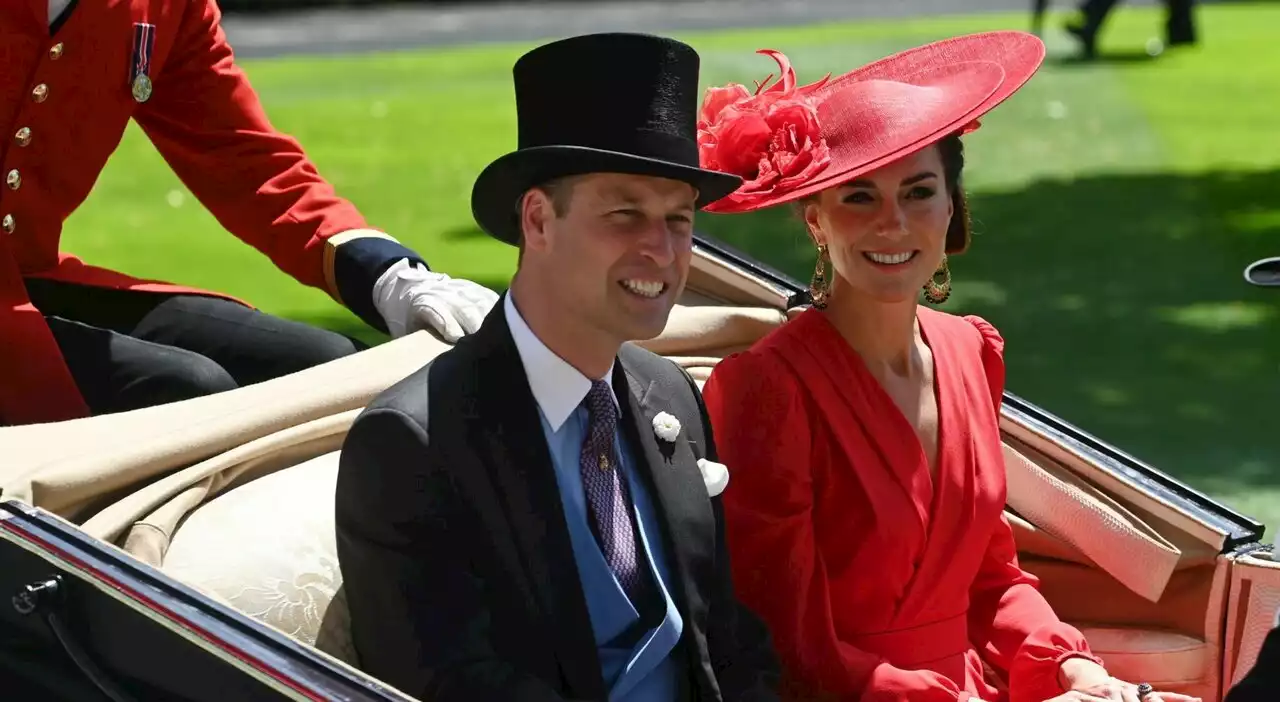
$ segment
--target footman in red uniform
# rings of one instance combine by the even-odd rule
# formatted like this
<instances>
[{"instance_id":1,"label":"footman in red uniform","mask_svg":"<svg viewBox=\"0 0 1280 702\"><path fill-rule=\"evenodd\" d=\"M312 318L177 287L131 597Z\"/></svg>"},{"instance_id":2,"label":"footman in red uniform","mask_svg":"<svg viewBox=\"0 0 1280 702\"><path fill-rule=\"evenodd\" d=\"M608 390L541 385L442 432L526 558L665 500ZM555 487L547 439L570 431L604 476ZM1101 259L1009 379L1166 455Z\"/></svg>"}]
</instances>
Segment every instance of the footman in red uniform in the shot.
<instances>
[{"instance_id":1,"label":"footman in red uniform","mask_svg":"<svg viewBox=\"0 0 1280 702\"><path fill-rule=\"evenodd\" d=\"M133 118L186 186L228 231L270 258L284 272L304 284L322 289L370 325L394 336L430 328L450 342L475 330L498 296L479 285L430 270L421 256L372 226L322 178L294 139L273 128L226 41L215 0L6 0L0 4L0 278L0 426L57 421L190 398L272 378L352 353L361 346L345 336L268 315L226 295L137 278L88 264L59 250L62 222L84 201Z\"/></svg>"}]
</instances>

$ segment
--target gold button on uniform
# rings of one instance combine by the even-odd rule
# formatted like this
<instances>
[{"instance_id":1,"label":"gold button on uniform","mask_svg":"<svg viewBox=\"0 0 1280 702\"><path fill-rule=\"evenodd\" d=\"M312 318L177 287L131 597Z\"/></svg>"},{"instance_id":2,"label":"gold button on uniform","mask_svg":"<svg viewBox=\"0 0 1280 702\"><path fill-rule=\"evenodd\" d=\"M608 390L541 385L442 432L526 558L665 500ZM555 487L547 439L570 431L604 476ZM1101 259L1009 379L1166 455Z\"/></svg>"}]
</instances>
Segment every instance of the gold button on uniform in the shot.
<instances>
[{"instance_id":1,"label":"gold button on uniform","mask_svg":"<svg viewBox=\"0 0 1280 702\"><path fill-rule=\"evenodd\" d=\"M63 55L64 45L62 42L58 42L49 49L49 56L51 60L58 60Z\"/></svg>"},{"instance_id":2,"label":"gold button on uniform","mask_svg":"<svg viewBox=\"0 0 1280 702\"><path fill-rule=\"evenodd\" d=\"M35 87L32 92L32 99L38 103L45 101L47 98L49 90L46 84L41 83L36 86Z\"/></svg>"},{"instance_id":3,"label":"gold button on uniform","mask_svg":"<svg viewBox=\"0 0 1280 702\"><path fill-rule=\"evenodd\" d=\"M26 147L30 142L32 133L30 128L26 127L19 128L14 136L15 142L19 147Z\"/></svg>"},{"instance_id":4,"label":"gold button on uniform","mask_svg":"<svg viewBox=\"0 0 1280 702\"><path fill-rule=\"evenodd\" d=\"M16 228L16 223L14 217L10 214L6 214L0 221L0 228L2 228L5 233L12 234Z\"/></svg>"},{"instance_id":5,"label":"gold button on uniform","mask_svg":"<svg viewBox=\"0 0 1280 702\"><path fill-rule=\"evenodd\" d=\"M11 169L6 176L6 183L11 190L18 190L21 186L22 180L21 175L18 169Z\"/></svg>"}]
</instances>

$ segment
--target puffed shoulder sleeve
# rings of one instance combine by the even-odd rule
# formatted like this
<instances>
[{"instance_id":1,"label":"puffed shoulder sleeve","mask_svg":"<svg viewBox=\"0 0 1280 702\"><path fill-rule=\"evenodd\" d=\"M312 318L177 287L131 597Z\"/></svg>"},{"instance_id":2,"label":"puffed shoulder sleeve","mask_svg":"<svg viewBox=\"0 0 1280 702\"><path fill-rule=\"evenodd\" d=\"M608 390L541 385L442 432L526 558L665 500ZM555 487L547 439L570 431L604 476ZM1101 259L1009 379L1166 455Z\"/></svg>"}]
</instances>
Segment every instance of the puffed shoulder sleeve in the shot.
<instances>
[{"instance_id":1,"label":"puffed shoulder sleeve","mask_svg":"<svg viewBox=\"0 0 1280 702\"><path fill-rule=\"evenodd\" d=\"M1038 579L1021 568L1011 527L1003 516L991 536L982 565L970 589L969 635L985 662L1009 680L1009 702L1038 702L1063 693L1058 678L1059 667L1065 659L1079 657L1101 663L1077 628L1060 620L1040 592ZM981 317L967 316L966 320L977 329L981 345L980 354L995 409L999 412L1005 384L1004 339L995 327Z\"/></svg>"},{"instance_id":2,"label":"puffed shoulder sleeve","mask_svg":"<svg viewBox=\"0 0 1280 702\"><path fill-rule=\"evenodd\" d=\"M1005 385L1004 340L999 331L991 323L980 317L971 315L964 318L977 329L981 338L981 358L991 392L994 406L998 412L1000 408Z\"/></svg>"}]
</instances>

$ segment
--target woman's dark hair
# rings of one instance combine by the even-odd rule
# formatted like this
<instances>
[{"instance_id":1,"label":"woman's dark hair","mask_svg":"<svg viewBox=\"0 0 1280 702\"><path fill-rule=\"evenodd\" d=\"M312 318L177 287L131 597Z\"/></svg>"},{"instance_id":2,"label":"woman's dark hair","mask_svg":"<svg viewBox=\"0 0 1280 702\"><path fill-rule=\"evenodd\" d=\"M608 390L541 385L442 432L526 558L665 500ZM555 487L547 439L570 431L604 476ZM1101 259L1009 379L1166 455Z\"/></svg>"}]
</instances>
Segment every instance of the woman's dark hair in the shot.
<instances>
[{"instance_id":1,"label":"woman's dark hair","mask_svg":"<svg viewBox=\"0 0 1280 702\"><path fill-rule=\"evenodd\" d=\"M945 238L945 253L962 253L968 248L971 237L971 224L967 200L962 183L962 175L964 164L964 147L959 133L953 133L936 143L943 166L945 183L952 199L954 212Z\"/></svg>"}]
</instances>

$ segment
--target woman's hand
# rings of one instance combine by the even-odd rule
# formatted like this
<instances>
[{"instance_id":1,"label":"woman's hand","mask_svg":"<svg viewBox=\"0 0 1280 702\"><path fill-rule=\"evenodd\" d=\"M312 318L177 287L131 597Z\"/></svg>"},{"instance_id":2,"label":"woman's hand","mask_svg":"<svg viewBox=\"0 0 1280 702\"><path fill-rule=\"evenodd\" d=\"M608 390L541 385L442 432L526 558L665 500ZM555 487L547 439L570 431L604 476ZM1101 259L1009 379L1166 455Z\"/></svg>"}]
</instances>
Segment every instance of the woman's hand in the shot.
<instances>
[{"instance_id":1,"label":"woman's hand","mask_svg":"<svg viewBox=\"0 0 1280 702\"><path fill-rule=\"evenodd\" d=\"M1106 702L1201 702L1200 698L1193 697L1177 693L1153 691L1140 698L1137 685L1119 680L1111 677L1107 682L1093 684L1083 688L1073 688L1072 692L1077 692L1087 695L1078 699L1095 700L1102 700Z\"/></svg>"},{"instance_id":2,"label":"woman's hand","mask_svg":"<svg viewBox=\"0 0 1280 702\"><path fill-rule=\"evenodd\" d=\"M1060 669L1060 680L1068 692L1047 702L1070 702L1099 700L1103 702L1202 702L1199 698L1176 693L1153 691L1140 699L1137 685L1114 678L1100 665L1087 659L1073 658L1063 662ZM1072 693L1084 696L1071 697Z\"/></svg>"}]
</instances>

